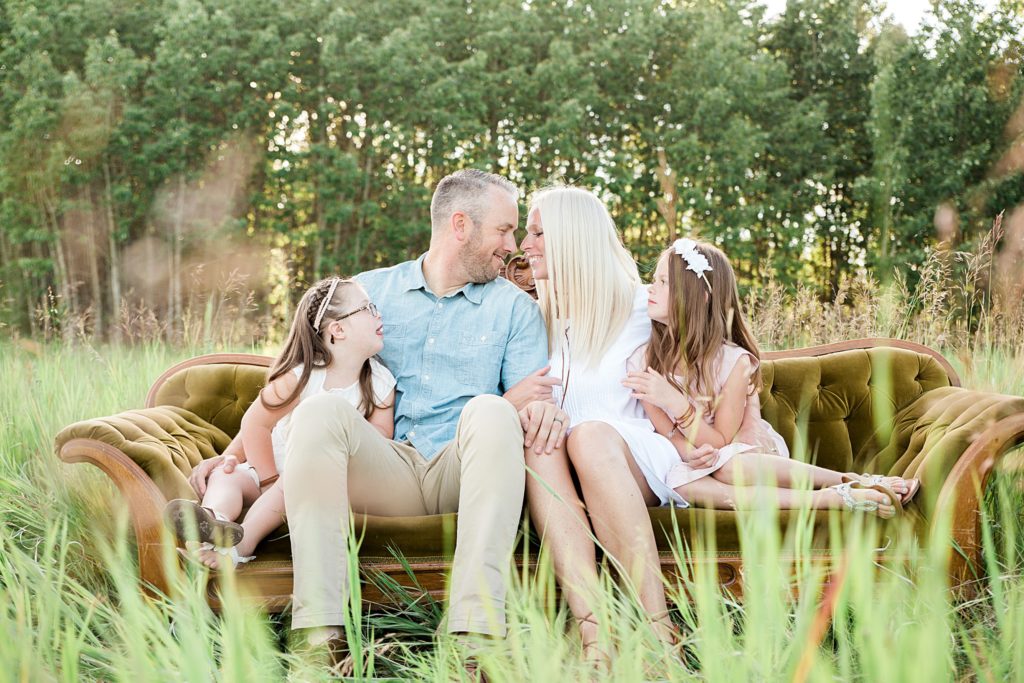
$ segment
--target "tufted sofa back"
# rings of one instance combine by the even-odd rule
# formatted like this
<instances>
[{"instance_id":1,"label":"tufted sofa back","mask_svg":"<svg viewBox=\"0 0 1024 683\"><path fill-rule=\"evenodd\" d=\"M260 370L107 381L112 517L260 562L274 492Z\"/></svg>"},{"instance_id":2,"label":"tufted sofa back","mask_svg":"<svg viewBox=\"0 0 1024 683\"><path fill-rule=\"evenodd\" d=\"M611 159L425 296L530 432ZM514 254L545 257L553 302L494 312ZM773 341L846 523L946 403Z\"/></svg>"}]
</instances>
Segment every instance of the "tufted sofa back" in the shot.
<instances>
[{"instance_id":1,"label":"tufted sofa back","mask_svg":"<svg viewBox=\"0 0 1024 683\"><path fill-rule=\"evenodd\" d=\"M232 436L238 433L243 414L255 399L264 385L271 358L252 354L212 354L191 359L172 367L157 380L150 390L146 403L147 408L164 405L178 406L192 412Z\"/></svg>"},{"instance_id":2,"label":"tufted sofa back","mask_svg":"<svg viewBox=\"0 0 1024 683\"><path fill-rule=\"evenodd\" d=\"M783 435L793 455L839 471L862 470L890 442L896 415L927 391L948 386L957 378L926 349L879 347L827 352L830 347L767 354L762 366L763 386L759 395L764 417ZM171 368L152 386L146 406L171 405L185 408L232 436L238 433L242 416L264 384L271 358L245 354L216 354L194 358ZM799 356L802 352L823 354Z\"/></svg>"},{"instance_id":3,"label":"tufted sofa back","mask_svg":"<svg viewBox=\"0 0 1024 683\"><path fill-rule=\"evenodd\" d=\"M863 471L864 467L891 439L896 415L926 391L950 385L956 379L934 356L911 349L883 347L839 351L811 357L785 357L790 351L770 355L776 358L763 363L763 385L760 395L763 415L784 437L794 456L839 471Z\"/></svg>"}]
</instances>

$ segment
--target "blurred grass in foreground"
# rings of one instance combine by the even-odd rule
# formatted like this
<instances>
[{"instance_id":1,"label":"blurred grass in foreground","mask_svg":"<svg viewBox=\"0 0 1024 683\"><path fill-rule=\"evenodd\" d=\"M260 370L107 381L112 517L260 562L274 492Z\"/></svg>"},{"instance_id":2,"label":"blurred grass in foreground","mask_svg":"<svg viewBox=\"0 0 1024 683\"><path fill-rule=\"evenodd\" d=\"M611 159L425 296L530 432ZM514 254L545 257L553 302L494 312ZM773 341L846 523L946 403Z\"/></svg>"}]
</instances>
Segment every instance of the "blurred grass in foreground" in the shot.
<instances>
[{"instance_id":1,"label":"blurred grass in foreground","mask_svg":"<svg viewBox=\"0 0 1024 683\"><path fill-rule=\"evenodd\" d=\"M131 536L116 491L95 468L62 465L52 452L52 435L71 422L142 406L149 384L171 364L211 349L147 345L131 347L42 346L0 343L0 542L0 669L16 680L202 681L318 680L327 673L288 651L287 617L270 617L249 609L229 592L223 615L212 615L203 600L201 576L176 572L175 600L145 601L139 593ZM717 573L698 563L695 575L669 589L686 639L679 661L655 640L628 594L607 582L601 602L602 646L616 653L609 680L960 680L1008 680L1024 669L1024 589L1020 479L1012 473L1001 474L989 496L986 553L988 577L974 600L955 603L947 590L942 541L919 548L905 541L886 554L897 559L880 568L875 565L873 521L865 517L846 525L829 569L843 580L833 599L834 619L822 631L819 611L825 566L809 562L809 520L802 516L782 536L773 513L741 514L745 600L736 602L718 592ZM492 681L591 680L596 674L581 662L572 622L554 600L553 578L543 561L535 574L518 577L510 599L510 636L506 642L485 645L480 658ZM389 676L440 681L459 679L459 659L449 638L432 636L441 613L437 605L407 597L402 609L366 615L348 625L358 656L352 656L353 676ZM970 356L948 354L968 386L1024 395L1024 359L1011 351L976 351ZM703 539L692 548L677 547L678 557L698 556L713 539Z\"/></svg>"}]
</instances>

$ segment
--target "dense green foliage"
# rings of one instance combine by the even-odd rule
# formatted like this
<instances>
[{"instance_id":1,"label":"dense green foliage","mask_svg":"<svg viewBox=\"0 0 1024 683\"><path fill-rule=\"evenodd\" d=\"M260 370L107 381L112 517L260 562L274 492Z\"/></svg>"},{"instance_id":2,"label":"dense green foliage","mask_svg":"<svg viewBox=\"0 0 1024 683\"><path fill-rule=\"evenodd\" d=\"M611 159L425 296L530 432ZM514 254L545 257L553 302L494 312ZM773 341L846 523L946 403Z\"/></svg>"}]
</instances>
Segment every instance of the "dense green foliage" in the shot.
<instances>
[{"instance_id":1,"label":"dense green foliage","mask_svg":"<svg viewBox=\"0 0 1024 683\"><path fill-rule=\"evenodd\" d=\"M977 243L999 211L1024 203L1023 12L1018 1L988 15L971 0L945 0L915 36L883 21L880 4L871 0L790 0L783 15L767 20L759 4L742 0L461 1L195 0L5 0L0 12L0 325L28 334L79 329L117 339L141 302L179 340L196 297L234 285L257 294L251 308L266 315L298 285L330 272L350 273L414 256L427 246L429 194L438 177L463 166L483 167L506 174L527 191L556 180L597 188L608 200L628 246L646 260L678 233L698 234L724 245L746 286L761 284L770 273L787 288L802 283L829 295L860 268L914 275L935 242L936 208L947 203L956 215L952 246Z\"/></svg>"}]
</instances>

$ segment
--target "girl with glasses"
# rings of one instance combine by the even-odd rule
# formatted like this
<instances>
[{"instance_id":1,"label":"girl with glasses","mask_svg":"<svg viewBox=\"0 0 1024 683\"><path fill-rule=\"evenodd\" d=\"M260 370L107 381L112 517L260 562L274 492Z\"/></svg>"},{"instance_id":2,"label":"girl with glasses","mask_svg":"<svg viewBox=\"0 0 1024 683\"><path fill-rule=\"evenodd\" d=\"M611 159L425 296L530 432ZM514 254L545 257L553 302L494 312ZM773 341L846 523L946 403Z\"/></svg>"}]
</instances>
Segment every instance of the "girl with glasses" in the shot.
<instances>
[{"instance_id":1,"label":"girl with glasses","mask_svg":"<svg viewBox=\"0 0 1024 683\"><path fill-rule=\"evenodd\" d=\"M301 401L325 392L338 392L361 411L365 419L389 439L393 436L394 376L374 357L383 347L383 325L378 311L361 286L353 280L334 277L320 281L308 289L300 301L285 346L270 369L267 384L243 416L240 433L206 483L201 505L181 498L169 502L164 513L168 524L182 541L199 541L186 556L215 569L225 557L234 564L250 561L256 545L283 522L285 513L282 475L292 412ZM244 506L251 506L242 523L236 523Z\"/></svg>"}]
</instances>

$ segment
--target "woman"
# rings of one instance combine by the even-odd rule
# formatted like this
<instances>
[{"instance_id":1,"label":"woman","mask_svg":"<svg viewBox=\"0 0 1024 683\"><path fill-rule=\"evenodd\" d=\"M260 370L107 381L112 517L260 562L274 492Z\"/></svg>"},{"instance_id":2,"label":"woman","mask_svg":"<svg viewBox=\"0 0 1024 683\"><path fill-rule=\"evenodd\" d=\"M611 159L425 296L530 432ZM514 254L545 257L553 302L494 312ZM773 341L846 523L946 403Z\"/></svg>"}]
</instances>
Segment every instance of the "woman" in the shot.
<instances>
[{"instance_id":1,"label":"woman","mask_svg":"<svg viewBox=\"0 0 1024 683\"><path fill-rule=\"evenodd\" d=\"M594 647L599 630L589 602L598 584L595 550L589 528L632 582L661 639L672 642L674 634L667 607L654 534L646 508L672 502L686 505L664 482L667 471L681 460L672 443L655 432L639 403L622 384L629 355L649 340L651 327L647 312L647 295L632 257L622 244L607 209L595 195L581 189L564 187L541 191L532 199L522 248L530 262L537 285L538 299L548 332L551 374L561 377L561 387L556 386L552 397L570 417L570 431L564 447L549 455L528 450L526 464L537 476L527 477L527 495L531 515L551 553L555 571L579 629L586 656L597 659L605 656ZM584 500L576 492L570 469L575 470ZM692 453L698 459L708 453L703 450Z\"/></svg>"}]
</instances>

